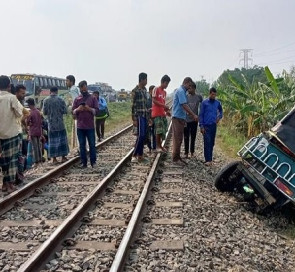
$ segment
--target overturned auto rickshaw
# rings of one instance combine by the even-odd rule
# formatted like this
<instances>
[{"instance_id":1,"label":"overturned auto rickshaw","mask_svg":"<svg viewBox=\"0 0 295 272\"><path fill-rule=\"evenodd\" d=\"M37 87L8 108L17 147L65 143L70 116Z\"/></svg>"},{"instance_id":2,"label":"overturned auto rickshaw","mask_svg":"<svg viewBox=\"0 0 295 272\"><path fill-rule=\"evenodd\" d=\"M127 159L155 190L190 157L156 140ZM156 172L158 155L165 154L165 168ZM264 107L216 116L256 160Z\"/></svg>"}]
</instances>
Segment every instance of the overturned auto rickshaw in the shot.
<instances>
[{"instance_id":1,"label":"overturned auto rickshaw","mask_svg":"<svg viewBox=\"0 0 295 272\"><path fill-rule=\"evenodd\" d=\"M295 106L277 125L268 131L264 132L248 141L238 153L241 158L241 161L233 161L221 169L215 177L215 187L221 191L236 191L243 194L251 199L256 204L256 212L268 211L270 207L275 209L281 207L286 204L291 202L295 205Z\"/></svg>"}]
</instances>

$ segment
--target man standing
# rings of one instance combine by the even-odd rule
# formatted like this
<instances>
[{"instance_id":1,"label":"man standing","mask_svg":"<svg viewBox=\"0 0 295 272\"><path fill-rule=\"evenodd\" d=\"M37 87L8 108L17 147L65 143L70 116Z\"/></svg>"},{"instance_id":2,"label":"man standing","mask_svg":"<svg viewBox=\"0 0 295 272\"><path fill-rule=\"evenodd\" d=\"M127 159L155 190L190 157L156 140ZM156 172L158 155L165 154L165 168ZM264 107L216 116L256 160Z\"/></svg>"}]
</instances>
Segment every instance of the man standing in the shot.
<instances>
[{"instance_id":1,"label":"man standing","mask_svg":"<svg viewBox=\"0 0 295 272\"><path fill-rule=\"evenodd\" d=\"M186 91L190 88L193 82L190 77L186 77L183 82L181 86L175 91L173 100L172 121L172 136L173 142L172 161L176 164L183 166L187 164L180 156L181 146L183 138L185 122L186 122L186 112L191 116L193 120L198 121L198 116L194 113L192 111L189 107L187 103Z\"/></svg>"},{"instance_id":2,"label":"man standing","mask_svg":"<svg viewBox=\"0 0 295 272\"><path fill-rule=\"evenodd\" d=\"M154 123L155 127L156 141L156 146L157 152L166 152L167 150L163 147L162 146L162 142L165 138L168 126L167 120L166 117L166 113L167 111L169 115L169 107L165 104L166 102L166 92L165 90L168 86L171 79L168 75L164 75L161 80L161 85L158 87L154 88L152 95L152 103L153 101L152 110L152 116Z\"/></svg>"},{"instance_id":3,"label":"man standing","mask_svg":"<svg viewBox=\"0 0 295 272\"><path fill-rule=\"evenodd\" d=\"M71 96L72 100L73 101L74 101L76 97L77 98L80 94L79 88L76 86L75 85L75 77L72 75L68 75L66 78L66 84L68 88L70 88L69 92Z\"/></svg>"},{"instance_id":4,"label":"man standing","mask_svg":"<svg viewBox=\"0 0 295 272\"><path fill-rule=\"evenodd\" d=\"M27 152L28 142L27 137L28 139L26 123L24 118L23 118L19 120L20 124L19 123L20 131L19 135L20 139L20 147L18 157L18 171L17 171L15 184L19 185L23 183L25 178L24 177L24 171L25 169ZM23 106L26 93L26 88L23 84L18 84L15 88L15 93L16 97ZM26 113L29 114L29 112Z\"/></svg>"},{"instance_id":5,"label":"man standing","mask_svg":"<svg viewBox=\"0 0 295 272\"><path fill-rule=\"evenodd\" d=\"M44 100L43 111L44 115L47 116L48 122L48 137L49 145L48 154L49 158L53 158L53 164L58 164L57 157L62 157L61 162L67 161L66 157L69 152L68 140L63 118L63 115L67 114L67 109L65 101L60 97L58 95L58 88L53 86L50 90L50 96Z\"/></svg>"},{"instance_id":6,"label":"man standing","mask_svg":"<svg viewBox=\"0 0 295 272\"><path fill-rule=\"evenodd\" d=\"M36 166L40 163L42 162L41 140L42 132L42 117L40 112L35 106L35 102L34 98L29 98L27 101L28 105L30 109L30 113L26 121L29 128L29 140L31 144L32 148L33 156L33 160Z\"/></svg>"},{"instance_id":7,"label":"man standing","mask_svg":"<svg viewBox=\"0 0 295 272\"><path fill-rule=\"evenodd\" d=\"M137 129L137 139L135 145L132 161L133 162L137 161L141 163L148 163L148 160L143 158L143 153L144 145L146 137L147 129L149 114L148 103L148 99L146 87L147 81L147 73L139 73L139 82L137 86L132 90L132 118L133 124Z\"/></svg>"},{"instance_id":8,"label":"man standing","mask_svg":"<svg viewBox=\"0 0 295 272\"><path fill-rule=\"evenodd\" d=\"M96 131L98 139L99 142L104 139L105 123L105 121L108 116L107 102L106 101L103 97L100 97L99 91L94 91L93 94L93 96L97 99L98 103L99 111L95 118Z\"/></svg>"},{"instance_id":9,"label":"man standing","mask_svg":"<svg viewBox=\"0 0 295 272\"><path fill-rule=\"evenodd\" d=\"M71 96L72 104L74 101L80 94L79 88L76 86L75 85L75 77L72 75L68 75L66 78L66 85L69 89L70 88L69 92ZM72 125L72 132L71 147L73 148L77 146L78 145L77 136L76 138L77 128L77 120L74 120L73 124Z\"/></svg>"},{"instance_id":10,"label":"man standing","mask_svg":"<svg viewBox=\"0 0 295 272\"><path fill-rule=\"evenodd\" d=\"M26 93L26 87L24 85L20 84L16 86L15 89L15 94L17 98L22 105L24 105L24 101Z\"/></svg>"},{"instance_id":11,"label":"man standing","mask_svg":"<svg viewBox=\"0 0 295 272\"><path fill-rule=\"evenodd\" d=\"M149 148L149 152L156 151L156 142L155 127L154 123L151 117L152 111L152 94L155 87L156 86L152 85L149 88L149 92L147 93L148 97L148 107L149 113L148 130L146 139L148 148Z\"/></svg>"},{"instance_id":12,"label":"man standing","mask_svg":"<svg viewBox=\"0 0 295 272\"><path fill-rule=\"evenodd\" d=\"M184 135L185 153L185 157L188 158L189 149L190 149L191 157L194 157L195 145L195 141L197 132L198 122L194 120L191 116L187 115L186 120L186 125L184 129ZM201 95L200 94L196 94L196 84L192 82L191 88L189 88L187 96L188 104L188 105L193 112L197 115L198 115L200 103L202 103L203 99Z\"/></svg>"},{"instance_id":13,"label":"man standing","mask_svg":"<svg viewBox=\"0 0 295 272\"><path fill-rule=\"evenodd\" d=\"M209 90L209 98L204 100L201 105L200 118L200 123L201 133L203 134L204 144L204 149L205 165L208 166L212 165L213 154L213 150L215 143L215 139L216 135L217 125L223 116L223 110L220 102L216 99L217 91L214 87Z\"/></svg>"},{"instance_id":14,"label":"man standing","mask_svg":"<svg viewBox=\"0 0 295 272\"><path fill-rule=\"evenodd\" d=\"M81 94L75 99L73 104L72 111L74 118L77 119L77 134L79 142L80 150L80 155L83 169L87 167L86 141L86 137L87 138L90 151L90 162L92 167L94 167L96 163L95 133L94 124L94 117L98 112L98 103L97 99L93 96L89 94L87 87L87 82L82 80L79 84Z\"/></svg>"},{"instance_id":15,"label":"man standing","mask_svg":"<svg viewBox=\"0 0 295 272\"><path fill-rule=\"evenodd\" d=\"M16 190L14 184L18 166L18 157L20 140L19 136L20 130L19 118L20 119L23 113L23 107L16 97L16 96L10 93L11 87L10 83L10 79L6 76L0 76L0 115L2 119L0 123L0 166L2 170L4 176L3 181L2 191L6 191L10 193Z\"/></svg>"}]
</instances>

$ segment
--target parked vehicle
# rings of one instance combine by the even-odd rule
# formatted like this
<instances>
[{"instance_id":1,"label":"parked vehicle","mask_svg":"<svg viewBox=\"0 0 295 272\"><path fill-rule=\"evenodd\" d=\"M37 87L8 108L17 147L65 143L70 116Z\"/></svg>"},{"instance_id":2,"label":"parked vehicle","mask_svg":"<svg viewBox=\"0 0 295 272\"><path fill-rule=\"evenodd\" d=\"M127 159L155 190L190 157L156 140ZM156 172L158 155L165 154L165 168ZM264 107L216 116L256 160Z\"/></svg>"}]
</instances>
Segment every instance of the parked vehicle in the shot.
<instances>
[{"instance_id":1,"label":"parked vehicle","mask_svg":"<svg viewBox=\"0 0 295 272\"><path fill-rule=\"evenodd\" d=\"M117 97L118 101L127 101L129 99L128 92L123 89L121 89L121 90L117 92Z\"/></svg>"},{"instance_id":2,"label":"parked vehicle","mask_svg":"<svg viewBox=\"0 0 295 272\"><path fill-rule=\"evenodd\" d=\"M50 93L50 87L58 87L60 96L64 97L65 101L69 104L71 103L70 99L69 92L66 86L66 80L61 78L32 74L12 74L11 77L12 82L15 86L19 84L23 84L26 88L26 98L34 98L37 105L37 107L42 107L42 102Z\"/></svg>"},{"instance_id":3,"label":"parked vehicle","mask_svg":"<svg viewBox=\"0 0 295 272\"><path fill-rule=\"evenodd\" d=\"M111 102L115 102L116 100L116 92L117 91L113 90L112 86L111 86L106 83L94 83L96 84L92 84L88 85L88 89L90 93L93 93L95 91L99 91L100 95L104 97L108 103Z\"/></svg>"},{"instance_id":4,"label":"parked vehicle","mask_svg":"<svg viewBox=\"0 0 295 272\"><path fill-rule=\"evenodd\" d=\"M215 187L221 191L237 191L252 198L257 205L257 211L266 211L267 208L278 208L286 204L291 202L295 204L295 113L295 106L275 127L268 131L264 132L248 141L238 153L242 160L231 162L220 170L215 179Z\"/></svg>"}]
</instances>

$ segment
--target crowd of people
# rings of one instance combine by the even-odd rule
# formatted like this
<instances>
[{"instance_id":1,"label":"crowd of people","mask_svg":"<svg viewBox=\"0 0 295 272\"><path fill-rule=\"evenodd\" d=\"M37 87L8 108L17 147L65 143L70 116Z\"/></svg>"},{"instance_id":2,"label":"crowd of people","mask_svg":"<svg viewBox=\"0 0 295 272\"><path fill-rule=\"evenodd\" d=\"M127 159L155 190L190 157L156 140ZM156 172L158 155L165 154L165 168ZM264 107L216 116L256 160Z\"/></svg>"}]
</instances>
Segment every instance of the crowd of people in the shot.
<instances>
[{"instance_id":1,"label":"crowd of people","mask_svg":"<svg viewBox=\"0 0 295 272\"><path fill-rule=\"evenodd\" d=\"M186 77L180 87L174 91L172 111L166 103L166 90L171 80L167 74L163 76L158 86L151 85L148 92L146 88L147 82L147 73L140 73L138 83L132 91L132 112L133 132L136 136L136 141L132 158L132 162L149 163L148 159L144 156L144 145L148 146L150 152L168 152L163 145L168 127L167 117L172 117L172 160L174 164L187 165L187 158L195 156L195 143L198 124L203 135L204 146L205 165L210 166L213 160L213 148L215 143L216 127L223 114L221 104L216 98L217 89L210 89L208 98L203 100L202 96L197 93L196 86L191 77ZM70 150L67 133L63 116L69 112L65 102L58 94L58 88L53 86L50 90L50 95L43 100L40 108L35 103L35 98L27 98L26 103L29 108L23 107L27 88L23 85L12 86L9 76L0 76L0 113L2 117L0 124L0 166L3 177L2 191L10 193L16 190L16 186L24 182L24 171L45 161L45 151L47 151L47 158L53 165L66 162ZM74 75L68 75L66 79L66 83L73 100L71 111L74 121L74 131L77 136L82 169L88 167L88 160L86 146L88 142L89 149L89 159L91 167L96 168L97 157L95 145L95 134L97 134L97 141L103 141L105 121L109 114L106 101L97 90L90 94L85 80L81 81L76 88ZM184 157L181 157L181 145L184 140Z\"/></svg>"},{"instance_id":2,"label":"crowd of people","mask_svg":"<svg viewBox=\"0 0 295 272\"><path fill-rule=\"evenodd\" d=\"M223 116L223 112L221 104L216 98L217 91L214 87L209 90L209 97L203 100L202 96L196 92L196 85L190 77L186 77L179 88L174 91L172 107L172 115L166 103L166 90L171 80L167 74L163 76L158 87L151 85L148 93L146 88L147 82L147 73L140 73L138 85L132 91L132 118L134 129L134 134L137 136L133 155L131 162L147 163L150 161L144 155L144 144L148 146L150 152L167 152L162 143L165 138L167 130L167 117L172 116L172 159L173 163L182 166L186 165L189 157L189 152L191 157L195 157L195 143L198 125L199 125L204 141L204 149L205 165L209 166L213 164L213 150L215 142L217 124ZM181 145L184 140L184 157L181 157Z\"/></svg>"},{"instance_id":3,"label":"crowd of people","mask_svg":"<svg viewBox=\"0 0 295 272\"><path fill-rule=\"evenodd\" d=\"M2 191L10 193L16 190L16 186L24 183L24 172L32 167L36 167L45 161L45 152L47 151L47 158L54 165L66 162L69 151L69 145L68 138L63 116L68 113L68 109L64 100L58 94L58 88L53 86L50 90L50 95L43 100L40 108L35 103L35 98L30 98L26 99L27 109L24 105L26 90L25 85L18 85L15 87L11 83L10 78L6 76L0 76L0 113L3 119L0 123L0 173L3 180ZM107 104L105 99L99 96L98 90L91 95L88 91L86 81L81 81L77 88L75 85L75 78L72 74L66 77L66 83L73 100L71 112L74 119L75 134L77 135L81 160L81 168L86 168L88 163L86 148L86 141L88 141L91 167L96 167L95 128L95 122L98 141L104 140L104 123L109 114L107 108Z\"/></svg>"}]
</instances>

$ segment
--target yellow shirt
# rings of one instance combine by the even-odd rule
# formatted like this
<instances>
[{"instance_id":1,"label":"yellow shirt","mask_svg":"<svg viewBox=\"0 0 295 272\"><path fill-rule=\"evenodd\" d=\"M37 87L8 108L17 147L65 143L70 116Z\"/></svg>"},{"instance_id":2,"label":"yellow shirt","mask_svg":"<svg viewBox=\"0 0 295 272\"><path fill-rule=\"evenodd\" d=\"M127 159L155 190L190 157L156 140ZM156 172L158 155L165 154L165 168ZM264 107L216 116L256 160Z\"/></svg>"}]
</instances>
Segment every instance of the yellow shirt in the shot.
<instances>
[{"instance_id":1,"label":"yellow shirt","mask_svg":"<svg viewBox=\"0 0 295 272\"><path fill-rule=\"evenodd\" d=\"M0 91L0 125L0 139L8 139L17 136L20 132L20 127L19 118L22 116L23 112L23 107L16 97L16 96L6 91Z\"/></svg>"}]
</instances>

